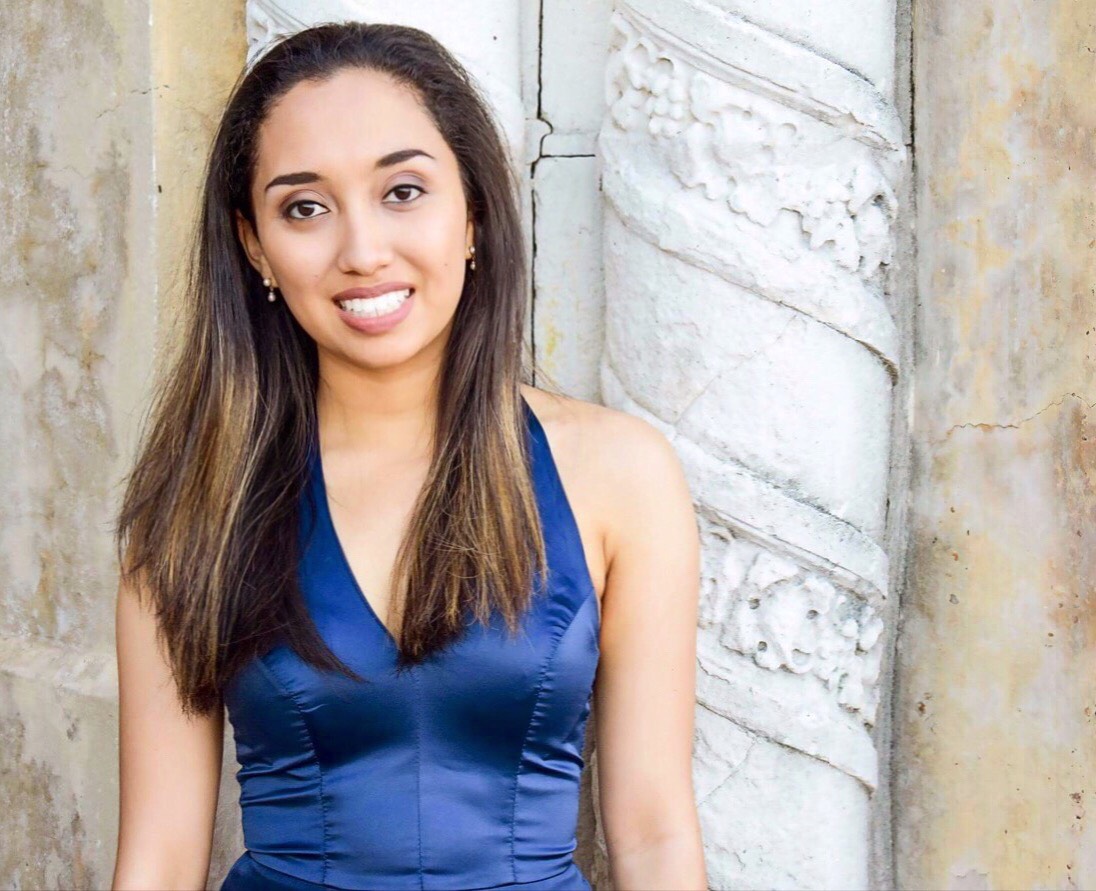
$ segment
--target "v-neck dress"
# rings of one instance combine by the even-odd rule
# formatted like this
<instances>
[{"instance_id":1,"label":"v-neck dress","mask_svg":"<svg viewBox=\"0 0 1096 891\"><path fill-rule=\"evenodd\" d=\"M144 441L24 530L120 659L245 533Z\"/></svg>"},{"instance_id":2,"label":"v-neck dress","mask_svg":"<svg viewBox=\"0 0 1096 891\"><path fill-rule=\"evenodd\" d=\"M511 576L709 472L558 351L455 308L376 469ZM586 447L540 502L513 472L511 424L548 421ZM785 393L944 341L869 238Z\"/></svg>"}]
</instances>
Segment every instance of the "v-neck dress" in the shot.
<instances>
[{"instance_id":1,"label":"v-neck dress","mask_svg":"<svg viewBox=\"0 0 1096 891\"><path fill-rule=\"evenodd\" d=\"M396 644L357 586L330 516L318 446L312 446L310 479L301 506L300 580L307 607L323 639L365 682L314 669L283 644L254 659L233 678L224 697L236 744L245 853L234 863L220 891L347 889L446 891L509 889L513 891L591 891L573 858L584 738L599 655L600 614L579 532L542 425L523 398L533 480L547 547L548 583L538 587L518 637L511 638L497 609L486 624L468 619L466 633L454 645L396 677Z\"/></svg>"}]
</instances>

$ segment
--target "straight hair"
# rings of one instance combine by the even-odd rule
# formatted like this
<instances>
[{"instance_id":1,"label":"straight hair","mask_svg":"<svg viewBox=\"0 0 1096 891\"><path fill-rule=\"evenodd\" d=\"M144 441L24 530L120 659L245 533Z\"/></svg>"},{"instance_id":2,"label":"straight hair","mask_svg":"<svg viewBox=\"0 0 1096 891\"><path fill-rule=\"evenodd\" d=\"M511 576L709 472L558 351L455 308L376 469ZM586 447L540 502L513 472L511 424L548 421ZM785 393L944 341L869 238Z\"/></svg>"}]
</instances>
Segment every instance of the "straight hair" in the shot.
<instances>
[{"instance_id":1,"label":"straight hair","mask_svg":"<svg viewBox=\"0 0 1096 891\"><path fill-rule=\"evenodd\" d=\"M185 713L202 715L221 705L227 683L250 660L283 643L316 668L364 680L329 649L310 618L298 580L300 503L307 486L310 446L318 442L316 422L317 347L283 303L268 304L265 287L239 241L234 218L237 210L255 226L251 189L257 166L259 128L276 102L301 81L321 82L348 68L375 70L412 89L456 156L475 229L476 271L465 278L440 372L432 460L393 568L393 599L399 615L397 669L401 672L454 643L464 631L466 610L485 623L497 607L512 635L548 569L543 534L533 486L520 386L531 377L534 361L522 362L527 287L517 183L497 122L471 76L437 40L419 28L357 22L319 25L282 39L240 75L228 100L209 152L200 207L186 269L180 334L157 377L114 531L122 578L153 611Z\"/></svg>"}]
</instances>

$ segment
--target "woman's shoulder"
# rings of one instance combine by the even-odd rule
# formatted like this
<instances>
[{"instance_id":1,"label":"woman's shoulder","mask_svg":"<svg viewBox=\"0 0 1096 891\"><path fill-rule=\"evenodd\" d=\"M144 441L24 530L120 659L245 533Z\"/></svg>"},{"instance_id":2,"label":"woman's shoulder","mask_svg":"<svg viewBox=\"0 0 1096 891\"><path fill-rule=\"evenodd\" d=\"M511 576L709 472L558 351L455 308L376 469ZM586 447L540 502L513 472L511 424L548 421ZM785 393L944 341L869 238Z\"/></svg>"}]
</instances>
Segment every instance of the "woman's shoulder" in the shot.
<instances>
[{"instance_id":1,"label":"woman's shoulder","mask_svg":"<svg viewBox=\"0 0 1096 891\"><path fill-rule=\"evenodd\" d=\"M645 469L652 470L669 458L676 462L676 454L670 442L660 429L642 417L596 403L523 385L522 393L542 424L555 450L556 441L563 448L580 451L585 464L593 463L596 469L618 476L622 470L627 478L630 473Z\"/></svg>"},{"instance_id":2,"label":"woman's shoulder","mask_svg":"<svg viewBox=\"0 0 1096 891\"><path fill-rule=\"evenodd\" d=\"M638 489L646 488L664 492L669 487L679 489L684 476L682 465L672 444L660 429L642 417L595 403L523 385L523 395L541 422L565 480L569 477L582 492L603 522L612 523L614 515L625 505L634 503Z\"/></svg>"}]
</instances>

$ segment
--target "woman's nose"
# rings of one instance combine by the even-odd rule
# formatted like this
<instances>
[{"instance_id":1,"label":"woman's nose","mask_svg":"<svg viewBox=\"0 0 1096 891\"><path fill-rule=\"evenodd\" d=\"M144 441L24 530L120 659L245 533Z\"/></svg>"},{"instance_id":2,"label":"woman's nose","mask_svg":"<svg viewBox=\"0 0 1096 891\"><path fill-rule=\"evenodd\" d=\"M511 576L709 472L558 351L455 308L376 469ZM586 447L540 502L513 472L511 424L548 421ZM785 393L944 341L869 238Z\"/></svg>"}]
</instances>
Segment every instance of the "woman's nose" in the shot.
<instances>
[{"instance_id":1,"label":"woman's nose","mask_svg":"<svg viewBox=\"0 0 1096 891\"><path fill-rule=\"evenodd\" d=\"M383 220L383 210L367 207L349 209L343 213L340 226L339 266L341 272L368 275L390 262L392 254L391 233Z\"/></svg>"}]
</instances>

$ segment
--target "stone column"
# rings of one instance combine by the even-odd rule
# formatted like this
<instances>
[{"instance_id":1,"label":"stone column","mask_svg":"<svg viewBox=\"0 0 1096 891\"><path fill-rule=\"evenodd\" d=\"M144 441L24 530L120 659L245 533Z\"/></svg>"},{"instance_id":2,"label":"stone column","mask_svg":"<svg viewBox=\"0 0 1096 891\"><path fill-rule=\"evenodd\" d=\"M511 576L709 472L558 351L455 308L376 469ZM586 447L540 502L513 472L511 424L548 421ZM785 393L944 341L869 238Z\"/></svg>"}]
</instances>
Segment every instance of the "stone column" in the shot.
<instances>
[{"instance_id":1,"label":"stone column","mask_svg":"<svg viewBox=\"0 0 1096 891\"><path fill-rule=\"evenodd\" d=\"M869 880L869 815L881 768L873 731L881 691L880 667L894 610L888 604L887 497L892 401L898 376L899 336L886 300L906 148L891 96L894 53L893 0L862 0L835 14L827 4L805 0L784 3L629 0L616 3L607 82L608 113L598 141L606 203L604 237L606 337L600 370L603 401L649 419L674 441L690 477L704 539L695 776L712 888L865 888Z\"/></svg>"}]
</instances>

